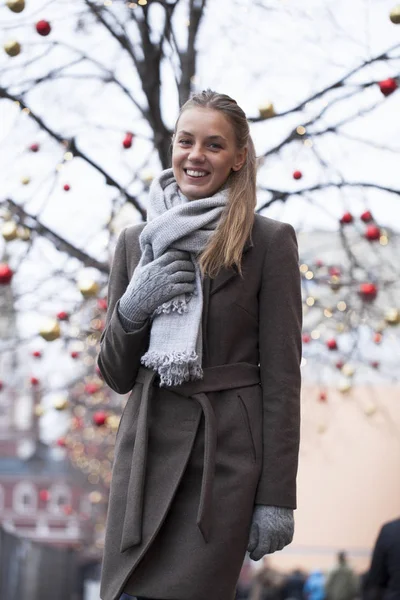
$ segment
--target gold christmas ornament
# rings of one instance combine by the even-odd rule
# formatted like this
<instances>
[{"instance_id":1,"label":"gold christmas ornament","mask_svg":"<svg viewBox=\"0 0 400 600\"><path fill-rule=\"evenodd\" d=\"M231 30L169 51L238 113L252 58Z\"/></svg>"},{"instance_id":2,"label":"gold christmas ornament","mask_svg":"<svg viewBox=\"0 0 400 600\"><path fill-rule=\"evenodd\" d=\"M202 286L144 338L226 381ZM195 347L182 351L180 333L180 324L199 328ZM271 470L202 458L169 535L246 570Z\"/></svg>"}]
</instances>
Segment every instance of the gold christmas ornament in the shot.
<instances>
[{"instance_id":1,"label":"gold christmas ornament","mask_svg":"<svg viewBox=\"0 0 400 600\"><path fill-rule=\"evenodd\" d=\"M271 118L275 116L276 114L273 103L268 103L259 107L259 114L260 118L265 119Z\"/></svg>"},{"instance_id":2,"label":"gold christmas ornament","mask_svg":"<svg viewBox=\"0 0 400 600\"><path fill-rule=\"evenodd\" d=\"M29 228L23 226L19 226L17 229L17 237L23 241L29 241L31 238L31 232Z\"/></svg>"},{"instance_id":3,"label":"gold christmas ornament","mask_svg":"<svg viewBox=\"0 0 400 600\"><path fill-rule=\"evenodd\" d=\"M89 499L90 503L94 504L98 504L102 499L102 494L98 491L92 491L89 495Z\"/></svg>"},{"instance_id":4,"label":"gold christmas ornament","mask_svg":"<svg viewBox=\"0 0 400 600\"><path fill-rule=\"evenodd\" d=\"M338 383L338 390L343 394L345 394L349 392L351 390L352 386L350 381L344 380Z\"/></svg>"},{"instance_id":5,"label":"gold christmas ornament","mask_svg":"<svg viewBox=\"0 0 400 600\"><path fill-rule=\"evenodd\" d=\"M355 371L355 369L353 365L347 363L345 364L344 364L341 370L342 374L347 377L351 377L354 375Z\"/></svg>"},{"instance_id":6,"label":"gold christmas ornament","mask_svg":"<svg viewBox=\"0 0 400 600\"><path fill-rule=\"evenodd\" d=\"M17 226L15 222L13 221L9 221L5 223L4 223L1 229L1 233L4 239L8 242L13 240L16 239L17 235Z\"/></svg>"},{"instance_id":7,"label":"gold christmas ornament","mask_svg":"<svg viewBox=\"0 0 400 600\"><path fill-rule=\"evenodd\" d=\"M150 169L143 169L141 172L140 176L142 181L147 185L150 185L152 182L154 178L154 174L152 170Z\"/></svg>"},{"instance_id":8,"label":"gold christmas ornament","mask_svg":"<svg viewBox=\"0 0 400 600\"><path fill-rule=\"evenodd\" d=\"M23 185L27 185L29 184L31 180L29 176L25 176L21 177L21 182Z\"/></svg>"},{"instance_id":9,"label":"gold christmas ornament","mask_svg":"<svg viewBox=\"0 0 400 600\"><path fill-rule=\"evenodd\" d=\"M39 404L35 406L34 411L35 416L40 417L44 414L44 409L42 405Z\"/></svg>"},{"instance_id":10,"label":"gold christmas ornament","mask_svg":"<svg viewBox=\"0 0 400 600\"><path fill-rule=\"evenodd\" d=\"M109 415L106 420L106 424L108 427L114 431L116 431L118 428L120 421L120 417L116 415Z\"/></svg>"},{"instance_id":11,"label":"gold christmas ornament","mask_svg":"<svg viewBox=\"0 0 400 600\"><path fill-rule=\"evenodd\" d=\"M376 413L377 409L377 407L373 404L369 404L369 405L365 407L364 411L367 417L368 416L372 416Z\"/></svg>"},{"instance_id":12,"label":"gold christmas ornament","mask_svg":"<svg viewBox=\"0 0 400 600\"><path fill-rule=\"evenodd\" d=\"M390 325L398 325L400 322L400 312L398 309L392 308L388 310L387 310L385 314L385 322Z\"/></svg>"},{"instance_id":13,"label":"gold christmas ornament","mask_svg":"<svg viewBox=\"0 0 400 600\"><path fill-rule=\"evenodd\" d=\"M61 334L60 326L58 321L54 319L49 319L45 321L40 329L39 334L47 341L53 341L59 338Z\"/></svg>"},{"instance_id":14,"label":"gold christmas ornament","mask_svg":"<svg viewBox=\"0 0 400 600\"><path fill-rule=\"evenodd\" d=\"M19 13L23 11L25 7L25 0L7 0L6 3L7 7L13 12L15 13Z\"/></svg>"},{"instance_id":15,"label":"gold christmas ornament","mask_svg":"<svg viewBox=\"0 0 400 600\"><path fill-rule=\"evenodd\" d=\"M53 406L56 410L61 411L65 410L68 406L68 402L67 398L63 397L58 397L60 398L55 399L53 403Z\"/></svg>"},{"instance_id":16,"label":"gold christmas ornament","mask_svg":"<svg viewBox=\"0 0 400 600\"><path fill-rule=\"evenodd\" d=\"M400 24L400 4L398 4L391 10L390 15L390 19L392 23L396 24Z\"/></svg>"},{"instance_id":17,"label":"gold christmas ornament","mask_svg":"<svg viewBox=\"0 0 400 600\"><path fill-rule=\"evenodd\" d=\"M21 50L21 46L19 42L15 40L11 40L7 42L3 46L5 51L10 57L14 57L20 54Z\"/></svg>"},{"instance_id":18,"label":"gold christmas ornament","mask_svg":"<svg viewBox=\"0 0 400 600\"><path fill-rule=\"evenodd\" d=\"M88 298L96 296L99 292L99 286L97 282L91 279L82 279L82 280L78 282L78 287L82 295L86 298Z\"/></svg>"}]
</instances>

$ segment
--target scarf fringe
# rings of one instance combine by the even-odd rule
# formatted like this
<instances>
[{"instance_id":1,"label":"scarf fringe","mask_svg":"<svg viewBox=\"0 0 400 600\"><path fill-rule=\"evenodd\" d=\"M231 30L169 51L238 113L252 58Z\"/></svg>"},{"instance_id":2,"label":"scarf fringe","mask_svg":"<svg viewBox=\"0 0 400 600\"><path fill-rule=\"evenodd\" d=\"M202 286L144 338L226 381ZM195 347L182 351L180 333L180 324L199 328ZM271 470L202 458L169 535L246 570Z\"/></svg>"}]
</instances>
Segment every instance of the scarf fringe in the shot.
<instances>
[{"instance_id":1,"label":"scarf fringe","mask_svg":"<svg viewBox=\"0 0 400 600\"><path fill-rule=\"evenodd\" d=\"M150 351L145 353L141 359L142 364L146 367L157 371L160 377L160 387L165 386L169 387L179 385L190 380L195 380L202 379L203 375L203 371L199 363L198 355L194 352L173 352L165 354L161 354L155 351Z\"/></svg>"}]
</instances>

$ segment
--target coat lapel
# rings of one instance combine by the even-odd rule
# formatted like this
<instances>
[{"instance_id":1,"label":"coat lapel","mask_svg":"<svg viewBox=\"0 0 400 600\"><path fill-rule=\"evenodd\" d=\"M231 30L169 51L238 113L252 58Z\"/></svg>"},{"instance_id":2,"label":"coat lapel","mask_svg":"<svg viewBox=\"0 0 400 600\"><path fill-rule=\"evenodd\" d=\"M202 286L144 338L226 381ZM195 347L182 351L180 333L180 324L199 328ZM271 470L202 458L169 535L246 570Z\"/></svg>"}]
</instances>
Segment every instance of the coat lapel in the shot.
<instances>
[{"instance_id":1,"label":"coat lapel","mask_svg":"<svg viewBox=\"0 0 400 600\"><path fill-rule=\"evenodd\" d=\"M210 294L211 296L226 286L232 278L236 277L238 274L238 269L234 267L227 269L223 267L215 278L211 280L210 287ZM252 239L249 239L246 243L244 247L243 254L245 254L249 249L253 247Z\"/></svg>"}]
</instances>

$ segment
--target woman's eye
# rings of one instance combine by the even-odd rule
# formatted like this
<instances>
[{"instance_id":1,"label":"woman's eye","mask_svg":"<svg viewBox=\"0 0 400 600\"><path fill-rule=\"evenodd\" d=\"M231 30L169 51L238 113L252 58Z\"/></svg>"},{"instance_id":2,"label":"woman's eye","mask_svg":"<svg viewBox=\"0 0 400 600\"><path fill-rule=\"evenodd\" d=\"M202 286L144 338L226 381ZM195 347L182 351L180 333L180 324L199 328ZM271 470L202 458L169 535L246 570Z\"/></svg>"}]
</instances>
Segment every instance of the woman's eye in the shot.
<instances>
[{"instance_id":1,"label":"woman's eye","mask_svg":"<svg viewBox=\"0 0 400 600\"><path fill-rule=\"evenodd\" d=\"M188 145L192 142L191 141L186 139L183 139L179 140L179 143L183 145Z\"/></svg>"},{"instance_id":2,"label":"woman's eye","mask_svg":"<svg viewBox=\"0 0 400 600\"><path fill-rule=\"evenodd\" d=\"M220 149L223 147L219 144L215 143L211 143L210 146L213 149Z\"/></svg>"}]
</instances>

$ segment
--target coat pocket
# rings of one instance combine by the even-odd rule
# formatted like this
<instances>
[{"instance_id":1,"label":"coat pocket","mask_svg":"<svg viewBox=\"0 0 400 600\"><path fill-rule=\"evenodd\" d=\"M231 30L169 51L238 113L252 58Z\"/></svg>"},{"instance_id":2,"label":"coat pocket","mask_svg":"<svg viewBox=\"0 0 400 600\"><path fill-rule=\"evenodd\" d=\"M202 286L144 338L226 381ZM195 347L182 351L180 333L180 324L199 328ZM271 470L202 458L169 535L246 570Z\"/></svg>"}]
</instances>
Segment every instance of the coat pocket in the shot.
<instances>
[{"instance_id":1,"label":"coat pocket","mask_svg":"<svg viewBox=\"0 0 400 600\"><path fill-rule=\"evenodd\" d=\"M245 403L243 399L240 394L237 395L239 402L239 406L240 404L243 419L245 427L247 431L248 436L251 448L252 456L254 462L256 462L257 457L255 444L252 432L250 420L247 408Z\"/></svg>"}]
</instances>

